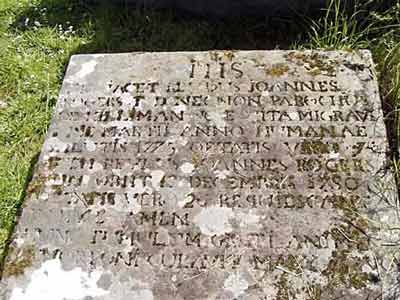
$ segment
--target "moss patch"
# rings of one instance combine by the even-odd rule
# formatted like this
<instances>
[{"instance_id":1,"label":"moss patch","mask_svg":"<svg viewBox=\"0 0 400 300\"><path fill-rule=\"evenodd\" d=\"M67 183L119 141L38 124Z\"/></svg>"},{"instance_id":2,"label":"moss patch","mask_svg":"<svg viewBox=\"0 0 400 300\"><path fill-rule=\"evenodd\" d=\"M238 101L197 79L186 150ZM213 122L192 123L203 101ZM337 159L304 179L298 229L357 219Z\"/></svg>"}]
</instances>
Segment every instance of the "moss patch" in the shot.
<instances>
[{"instance_id":1,"label":"moss patch","mask_svg":"<svg viewBox=\"0 0 400 300\"><path fill-rule=\"evenodd\" d=\"M304 52L291 52L284 56L290 61L300 66L303 66L311 75L315 76L319 75L332 76L332 77L336 76L336 67L338 66L338 62L331 60L327 60L327 57L319 53L315 52L308 53Z\"/></svg>"},{"instance_id":2,"label":"moss patch","mask_svg":"<svg viewBox=\"0 0 400 300\"><path fill-rule=\"evenodd\" d=\"M43 175L37 175L39 176L35 176L29 184L27 190L27 195L28 197L32 195L33 196L38 196L42 191L47 179L47 177Z\"/></svg>"},{"instance_id":3,"label":"moss patch","mask_svg":"<svg viewBox=\"0 0 400 300\"><path fill-rule=\"evenodd\" d=\"M271 68L267 68L266 67L265 72L267 76L277 77L285 75L289 70L288 64L280 63L279 64L274 64Z\"/></svg>"},{"instance_id":4,"label":"moss patch","mask_svg":"<svg viewBox=\"0 0 400 300\"><path fill-rule=\"evenodd\" d=\"M25 270L31 266L34 259L35 255L34 247L30 246L31 247L26 247L20 250L20 253L15 253L18 251L12 247L9 252L9 257L12 257L12 260L6 263L3 272L3 277L19 276L24 274Z\"/></svg>"},{"instance_id":5,"label":"moss patch","mask_svg":"<svg viewBox=\"0 0 400 300\"><path fill-rule=\"evenodd\" d=\"M369 280L369 275L362 271L362 265L368 262L360 258L356 258L350 257L351 252L347 250L341 250L339 251L335 251L332 258L329 263L328 267L323 271L323 275L328 278L328 288L333 289L337 287L345 286L348 288L361 289L366 287Z\"/></svg>"}]
</instances>

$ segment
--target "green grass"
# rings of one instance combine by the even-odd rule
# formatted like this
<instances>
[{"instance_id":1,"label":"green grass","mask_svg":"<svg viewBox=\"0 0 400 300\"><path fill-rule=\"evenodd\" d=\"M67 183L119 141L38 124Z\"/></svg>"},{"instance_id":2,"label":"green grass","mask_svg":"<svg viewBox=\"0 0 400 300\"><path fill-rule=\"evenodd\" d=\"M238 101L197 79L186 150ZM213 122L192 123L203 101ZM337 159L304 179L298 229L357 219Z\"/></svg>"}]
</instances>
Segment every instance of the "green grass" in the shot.
<instances>
[{"instance_id":1,"label":"green grass","mask_svg":"<svg viewBox=\"0 0 400 300\"><path fill-rule=\"evenodd\" d=\"M13 225L15 216L24 196L24 189L31 176L33 165L42 145L66 66L71 55L77 53L227 49L264 49L302 47L330 49L346 49L371 48L378 66L381 88L386 110L394 161L400 165L396 158L396 151L399 147L400 75L399 16L400 4L393 2L394 8L387 7L379 1L364 1L353 10L347 11L336 2L332 2L330 10L323 12L311 20L307 18L297 20L269 18L265 19L237 19L210 21L198 18L182 18L170 12L137 11L129 7L115 7L106 5L88 6L85 1L37 0L0 0L0 259Z\"/></svg>"}]
</instances>

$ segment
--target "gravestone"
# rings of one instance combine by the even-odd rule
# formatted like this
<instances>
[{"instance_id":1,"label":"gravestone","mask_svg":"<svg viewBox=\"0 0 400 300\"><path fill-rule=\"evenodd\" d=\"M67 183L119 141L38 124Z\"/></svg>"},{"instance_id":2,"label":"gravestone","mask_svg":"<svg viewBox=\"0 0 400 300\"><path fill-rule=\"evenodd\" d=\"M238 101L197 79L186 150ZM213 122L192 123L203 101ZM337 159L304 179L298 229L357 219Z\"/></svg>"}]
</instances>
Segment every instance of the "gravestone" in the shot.
<instances>
[{"instance_id":1,"label":"gravestone","mask_svg":"<svg viewBox=\"0 0 400 300\"><path fill-rule=\"evenodd\" d=\"M255 300L352 299L398 299L399 286L397 281L398 203L393 176L386 159L387 143L382 110L370 51L211 51L204 52L140 53L72 56L45 143L9 248L3 271L0 298L7 300L64 300L249 299Z\"/></svg>"}]
</instances>

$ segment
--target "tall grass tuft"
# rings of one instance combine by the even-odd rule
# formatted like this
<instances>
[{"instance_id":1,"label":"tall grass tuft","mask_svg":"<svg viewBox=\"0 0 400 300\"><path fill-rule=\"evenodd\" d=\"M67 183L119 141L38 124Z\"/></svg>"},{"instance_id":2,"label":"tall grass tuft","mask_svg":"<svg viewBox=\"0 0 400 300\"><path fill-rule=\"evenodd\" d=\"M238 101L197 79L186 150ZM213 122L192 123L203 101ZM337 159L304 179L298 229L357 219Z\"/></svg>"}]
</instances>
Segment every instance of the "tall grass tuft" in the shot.
<instances>
[{"instance_id":1,"label":"tall grass tuft","mask_svg":"<svg viewBox=\"0 0 400 300\"><path fill-rule=\"evenodd\" d=\"M341 50L346 49L362 48L367 47L368 41L364 39L368 35L369 26L362 28L358 20L359 20L358 16L362 11L357 11L350 13L345 9L345 5L339 0L330 0L328 7L324 11L323 15L318 20L309 19L307 23L309 27L308 36L309 42L306 46L317 48Z\"/></svg>"},{"instance_id":2,"label":"tall grass tuft","mask_svg":"<svg viewBox=\"0 0 400 300\"><path fill-rule=\"evenodd\" d=\"M381 74L381 78L384 78L385 82L385 86L381 88L386 100L390 102L392 109L392 118L394 129L393 127L395 138L395 147L397 151L397 158L400 162L399 151L400 153L400 42L387 52Z\"/></svg>"}]
</instances>

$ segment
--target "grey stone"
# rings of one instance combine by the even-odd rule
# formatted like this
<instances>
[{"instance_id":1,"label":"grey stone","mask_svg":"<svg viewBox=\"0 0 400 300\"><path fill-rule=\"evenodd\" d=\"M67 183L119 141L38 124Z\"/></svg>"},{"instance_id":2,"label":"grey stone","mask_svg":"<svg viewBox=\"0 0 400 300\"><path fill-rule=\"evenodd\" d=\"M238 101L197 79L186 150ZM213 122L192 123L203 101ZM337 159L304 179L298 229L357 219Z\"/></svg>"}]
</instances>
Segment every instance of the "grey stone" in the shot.
<instances>
[{"instance_id":1,"label":"grey stone","mask_svg":"<svg viewBox=\"0 0 400 300\"><path fill-rule=\"evenodd\" d=\"M105 54L73 56L69 64L52 122L6 258L0 290L0 300L56 300L71 299L120 300L255 299L259 300L352 299L398 299L397 262L399 234L398 201L392 172L386 160L387 142L382 110L370 51L211 51L200 52Z\"/></svg>"}]
</instances>

